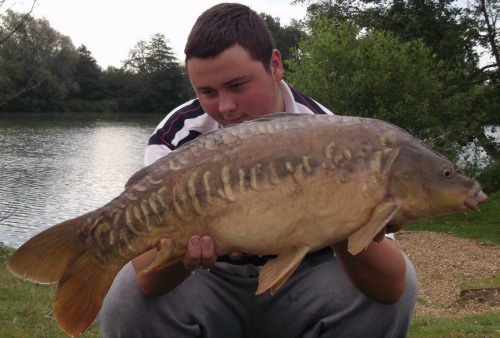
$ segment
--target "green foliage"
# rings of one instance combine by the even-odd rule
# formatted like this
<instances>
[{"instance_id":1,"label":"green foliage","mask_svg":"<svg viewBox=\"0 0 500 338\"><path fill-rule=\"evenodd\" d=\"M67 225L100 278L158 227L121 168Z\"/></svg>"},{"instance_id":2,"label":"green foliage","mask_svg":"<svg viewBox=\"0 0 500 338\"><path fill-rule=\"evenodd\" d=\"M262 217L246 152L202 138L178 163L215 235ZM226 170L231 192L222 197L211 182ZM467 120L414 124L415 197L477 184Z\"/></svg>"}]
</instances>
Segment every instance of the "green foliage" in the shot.
<instances>
[{"instance_id":1,"label":"green foliage","mask_svg":"<svg viewBox=\"0 0 500 338\"><path fill-rule=\"evenodd\" d=\"M145 75L157 73L166 70L170 70L176 62L172 49L168 45L165 36L162 34L158 33L153 35L149 41L141 40L130 50L128 58L124 62L124 70Z\"/></svg>"},{"instance_id":2,"label":"green foliage","mask_svg":"<svg viewBox=\"0 0 500 338\"><path fill-rule=\"evenodd\" d=\"M500 58L498 51L498 29L495 23L499 12L497 0L462 3L449 0L441 1L427 1L405 0L401 1L377 0L347 0L343 1L329 0L313 1L295 0L294 3L308 3L306 22L314 37L314 30L328 22L333 30L342 23L350 23L359 28L359 33L368 34L379 32L389 32L405 44L419 41L425 45L436 65L435 79L431 79L432 89L437 89L432 100L427 98L430 91L419 96L417 110L425 114L407 115L412 125L402 125L443 153L456 159L458 150L463 146L473 142L480 146L494 162L500 163L500 143L496 143L485 134L485 126L499 124L498 109L500 101L500 71L498 65ZM493 57L493 63L485 67L480 62L479 45ZM388 115L399 115L398 110L392 110L394 106L388 105ZM399 76L413 77L414 73L405 72ZM405 71L402 67L396 66L394 72ZM381 77L386 77L386 68L382 68ZM421 106L430 103L427 113ZM396 90L405 91L409 88L404 86ZM416 69L422 66L422 62L416 62ZM419 76L415 79L420 82L423 78ZM329 69L322 69L328 75ZM370 82L373 77L366 77ZM409 90L408 95L415 94ZM361 111L354 114L365 114ZM341 64L339 70L344 71ZM362 34L356 36L361 39ZM346 76L352 75L348 71ZM400 120L396 116L394 121Z\"/></svg>"},{"instance_id":3,"label":"green foliage","mask_svg":"<svg viewBox=\"0 0 500 338\"><path fill-rule=\"evenodd\" d=\"M381 0L345 0L341 1L329 0L322 0L318 1L308 1L308 12L307 21L309 26L313 27L322 20L333 22L351 22L367 31L388 31L398 36L402 41L407 42L421 40L430 48L439 60L446 60L448 66L452 68L458 64L462 65L466 63L475 68L478 61L478 54L475 49L477 42L481 37L478 33L477 24L464 14L464 10L455 4L453 0L436 1L432 0L428 1L406 0L399 1ZM294 3L303 3L307 0L295 0Z\"/></svg>"},{"instance_id":4,"label":"green foliage","mask_svg":"<svg viewBox=\"0 0 500 338\"><path fill-rule=\"evenodd\" d=\"M292 51L297 48L300 41L305 35L300 26L299 22L294 22L288 26L282 27L280 23L279 18L274 18L264 13L260 13L261 17L262 17L271 33L276 45L276 48L281 52L283 60L290 60L294 56ZM286 63L284 65L285 71L290 71Z\"/></svg>"},{"instance_id":5,"label":"green foliage","mask_svg":"<svg viewBox=\"0 0 500 338\"><path fill-rule=\"evenodd\" d=\"M479 84L469 84L463 70L441 61L432 50L420 39L405 42L397 35L388 31L374 30L364 30L350 21L337 22L316 18L311 29L311 34L302 40L296 53L296 59L288 62L292 73L287 76L289 81L338 113L345 115L373 117L389 121L405 129L451 159L457 160L463 146L475 141L495 160L498 149L485 134L484 127L489 119L486 108L488 104L486 87Z\"/></svg>"},{"instance_id":6,"label":"green foliage","mask_svg":"<svg viewBox=\"0 0 500 338\"><path fill-rule=\"evenodd\" d=\"M0 262L2 262L3 263L7 261L8 257L10 257L14 251L13 249L8 247L4 245L0 241Z\"/></svg>"},{"instance_id":7,"label":"green foliage","mask_svg":"<svg viewBox=\"0 0 500 338\"><path fill-rule=\"evenodd\" d=\"M478 177L478 180L484 188L484 190L488 193L496 192L500 191L500 164L493 164L483 169Z\"/></svg>"},{"instance_id":8,"label":"green foliage","mask_svg":"<svg viewBox=\"0 0 500 338\"><path fill-rule=\"evenodd\" d=\"M77 58L77 54L69 38L60 34L50 27L49 23L43 19L34 19L29 16L25 23L8 39L0 47L0 94L0 108L4 111L24 111L43 112L51 110L59 110L63 108L62 99L66 97L68 93L74 85L73 74ZM9 10L0 23L0 30L11 31L23 20L23 15L15 13Z\"/></svg>"},{"instance_id":9,"label":"green foliage","mask_svg":"<svg viewBox=\"0 0 500 338\"><path fill-rule=\"evenodd\" d=\"M70 112L81 113L86 113L90 112L97 113L119 113L125 111L121 109L118 101L110 99L104 100L96 100L74 99L69 99L65 101L65 110Z\"/></svg>"},{"instance_id":10,"label":"green foliage","mask_svg":"<svg viewBox=\"0 0 500 338\"><path fill-rule=\"evenodd\" d=\"M124 71L131 73L128 91L132 94L126 111L161 113L172 109L179 104L188 99L191 95L188 79L179 63L176 60L163 34L154 34L149 41L139 41L134 48L130 51L128 59L124 61Z\"/></svg>"},{"instance_id":11,"label":"green foliage","mask_svg":"<svg viewBox=\"0 0 500 338\"><path fill-rule=\"evenodd\" d=\"M377 11L377 20L371 20L370 25L372 29L391 31L396 34L404 41L412 41L418 39L422 39L426 45L432 49L439 59L447 61L447 66L451 69L458 65L462 67L476 67L480 57L474 47L479 35L473 22L463 15L463 10L452 3L455 1L429 1L405 0L390 5L378 6Z\"/></svg>"},{"instance_id":12,"label":"green foliage","mask_svg":"<svg viewBox=\"0 0 500 338\"><path fill-rule=\"evenodd\" d=\"M69 39L51 28L47 20L39 20L28 16L25 24L0 46L0 112L116 112L163 113L192 97L192 92L182 67L176 59L164 36L160 34L153 35L149 41L141 41L131 50L128 58L121 69L111 67L103 71L97 64L90 51L83 45L76 50ZM23 16L8 10L7 15L0 17L0 31L13 31L18 25Z\"/></svg>"},{"instance_id":13,"label":"green foliage","mask_svg":"<svg viewBox=\"0 0 500 338\"><path fill-rule=\"evenodd\" d=\"M77 85L75 87L72 91L69 96L70 99L78 99L88 101L94 101L102 99L104 97L103 93L102 78L102 71L97 62L85 45L81 45L77 50L78 54L78 59L75 67L74 78Z\"/></svg>"},{"instance_id":14,"label":"green foliage","mask_svg":"<svg viewBox=\"0 0 500 338\"><path fill-rule=\"evenodd\" d=\"M320 21L314 28L312 34L301 42L297 55L298 61L288 62L292 72L288 79L303 90L340 114L373 117L390 121L411 131L422 138L426 138L430 126L437 124L441 107L440 93L442 84L438 78L441 63L434 59L430 50L420 41L403 43L393 34L386 32L362 32L360 28L348 22L336 23Z\"/></svg>"}]
</instances>

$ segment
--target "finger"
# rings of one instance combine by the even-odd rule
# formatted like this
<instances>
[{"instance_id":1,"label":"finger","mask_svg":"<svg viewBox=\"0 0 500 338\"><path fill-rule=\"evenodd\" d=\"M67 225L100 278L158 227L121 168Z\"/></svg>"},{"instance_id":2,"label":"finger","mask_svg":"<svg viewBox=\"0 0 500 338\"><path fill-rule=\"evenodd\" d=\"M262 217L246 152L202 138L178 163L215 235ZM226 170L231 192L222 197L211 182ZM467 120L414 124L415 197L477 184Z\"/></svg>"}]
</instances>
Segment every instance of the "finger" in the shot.
<instances>
[{"instance_id":1,"label":"finger","mask_svg":"<svg viewBox=\"0 0 500 338\"><path fill-rule=\"evenodd\" d=\"M202 268L208 269L212 268L216 261L217 257L213 240L208 236L204 236L202 237L201 238L201 264L200 264Z\"/></svg>"},{"instance_id":2,"label":"finger","mask_svg":"<svg viewBox=\"0 0 500 338\"><path fill-rule=\"evenodd\" d=\"M200 236L196 235L193 235L188 242L186 254L184 256L183 261L184 267L188 270L194 270L200 267L201 263L202 251L200 240Z\"/></svg>"},{"instance_id":3,"label":"finger","mask_svg":"<svg viewBox=\"0 0 500 338\"><path fill-rule=\"evenodd\" d=\"M243 255L243 253L239 252L231 252L229 256L231 260L237 260L241 259L241 258Z\"/></svg>"}]
</instances>

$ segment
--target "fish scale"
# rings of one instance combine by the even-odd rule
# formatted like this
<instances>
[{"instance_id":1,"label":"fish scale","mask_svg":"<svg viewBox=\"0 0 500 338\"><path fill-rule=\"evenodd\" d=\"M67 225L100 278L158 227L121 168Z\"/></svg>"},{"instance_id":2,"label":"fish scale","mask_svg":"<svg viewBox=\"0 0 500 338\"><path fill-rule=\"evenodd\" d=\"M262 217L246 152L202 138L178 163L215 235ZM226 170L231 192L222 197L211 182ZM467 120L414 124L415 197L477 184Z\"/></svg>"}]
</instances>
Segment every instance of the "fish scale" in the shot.
<instances>
[{"instance_id":1,"label":"fish scale","mask_svg":"<svg viewBox=\"0 0 500 338\"><path fill-rule=\"evenodd\" d=\"M260 255L275 255L260 270L257 294L277 292L300 263L306 254L344 240L348 240L348 249L354 256L367 247L384 228L420 218L467 211L473 209L486 198L478 182L465 176L455 165L397 126L375 119L319 115L277 114L232 126L202 135L134 174L127 183L124 192L101 208L51 227L36 235L18 249L9 260L8 267L12 273L37 282L58 284L54 305L54 314L60 326L70 335L78 335L94 320L104 297L117 273L129 260L153 248L158 249L156 260L140 274L145 274L181 261L191 234L208 235L213 239L217 255L239 252Z\"/></svg>"}]
</instances>

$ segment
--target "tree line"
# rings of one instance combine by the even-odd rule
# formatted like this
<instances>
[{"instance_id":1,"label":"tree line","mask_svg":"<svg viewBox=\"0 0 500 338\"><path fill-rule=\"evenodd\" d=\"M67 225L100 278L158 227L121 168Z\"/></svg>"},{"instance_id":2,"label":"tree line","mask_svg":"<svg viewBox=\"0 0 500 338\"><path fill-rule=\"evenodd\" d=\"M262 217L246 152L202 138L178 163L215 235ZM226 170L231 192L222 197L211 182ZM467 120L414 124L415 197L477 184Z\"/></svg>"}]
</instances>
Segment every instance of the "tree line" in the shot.
<instances>
[{"instance_id":1,"label":"tree line","mask_svg":"<svg viewBox=\"0 0 500 338\"><path fill-rule=\"evenodd\" d=\"M84 44L76 48L72 43L70 38L53 29L47 19L36 19L28 15L7 10L5 15L0 18L0 38L8 36L0 45L0 112L123 112L146 113L165 113L194 95L186 75L181 61L177 60L164 34L157 33L147 40L139 40L119 68L111 66L103 70ZM276 38L277 44L284 52L284 57L288 57L291 46L296 46L302 33L298 28L281 27L278 20L268 15L262 14Z\"/></svg>"},{"instance_id":2,"label":"tree line","mask_svg":"<svg viewBox=\"0 0 500 338\"><path fill-rule=\"evenodd\" d=\"M138 112L142 113L163 112L192 95L183 68L176 58L164 35L156 34L147 41L140 41L131 49L128 57L120 68L109 67L103 71L84 44L76 48L68 37L53 29L46 19L38 19L8 10L0 23L0 36L15 29L14 33L0 45L0 112ZM21 20L25 21L23 25L18 26Z\"/></svg>"},{"instance_id":3,"label":"tree line","mask_svg":"<svg viewBox=\"0 0 500 338\"><path fill-rule=\"evenodd\" d=\"M261 13L284 56L287 81L341 114L374 117L390 121L408 130L449 156L457 157L465 145L474 142L497 165L500 159L500 146L491 135L491 128L500 125L499 103L500 85L497 17L499 13L498 0L472 0L466 5L450 0L295 0L294 4L307 5L307 17L282 27L278 19ZM135 45L120 68L101 69L86 46L74 47L69 38L51 28L48 21L7 11L0 21L0 38L19 26L16 32L0 45L0 112L74 112L78 111L164 113L193 96L181 62L176 60L165 36L159 33Z\"/></svg>"}]
</instances>

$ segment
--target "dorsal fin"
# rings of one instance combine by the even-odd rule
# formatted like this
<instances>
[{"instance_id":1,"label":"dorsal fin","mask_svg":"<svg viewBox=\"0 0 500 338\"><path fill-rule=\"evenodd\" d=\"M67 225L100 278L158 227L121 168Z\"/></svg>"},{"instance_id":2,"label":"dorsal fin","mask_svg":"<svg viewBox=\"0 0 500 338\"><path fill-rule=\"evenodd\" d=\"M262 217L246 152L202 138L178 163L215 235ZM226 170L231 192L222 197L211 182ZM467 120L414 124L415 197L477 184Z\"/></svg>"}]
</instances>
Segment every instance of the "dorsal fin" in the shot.
<instances>
[{"instance_id":1,"label":"dorsal fin","mask_svg":"<svg viewBox=\"0 0 500 338\"><path fill-rule=\"evenodd\" d=\"M133 185L137 183L145 177L150 171L152 170L148 168L151 166L148 166L144 167L132 175L128 180L125 185L125 189L126 189Z\"/></svg>"}]
</instances>

